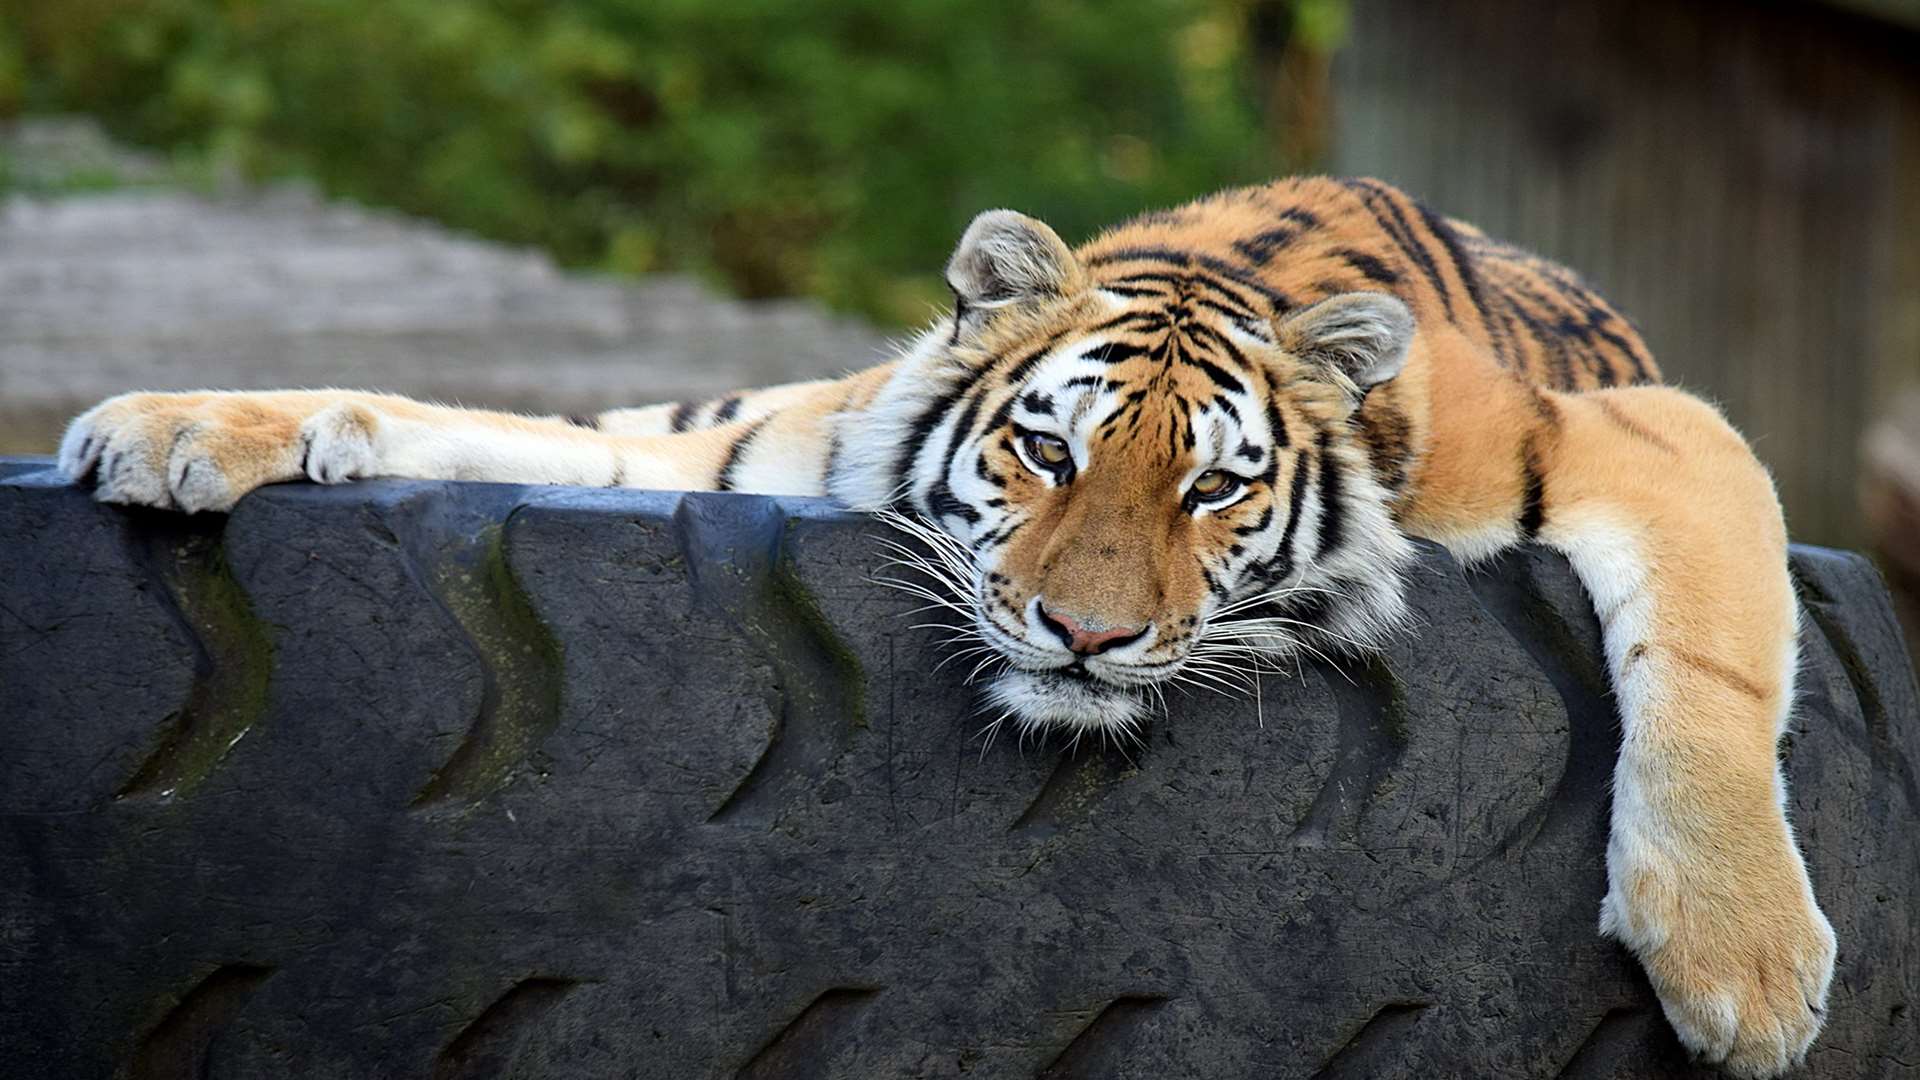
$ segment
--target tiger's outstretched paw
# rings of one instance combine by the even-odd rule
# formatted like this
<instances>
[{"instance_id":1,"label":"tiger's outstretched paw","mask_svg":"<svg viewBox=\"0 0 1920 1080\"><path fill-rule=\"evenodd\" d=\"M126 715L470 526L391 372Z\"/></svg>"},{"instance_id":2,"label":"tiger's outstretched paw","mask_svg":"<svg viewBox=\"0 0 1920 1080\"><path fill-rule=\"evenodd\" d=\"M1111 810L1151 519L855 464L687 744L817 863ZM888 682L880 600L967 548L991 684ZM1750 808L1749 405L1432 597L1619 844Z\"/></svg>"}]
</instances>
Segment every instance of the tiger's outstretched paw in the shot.
<instances>
[{"instance_id":1,"label":"tiger's outstretched paw","mask_svg":"<svg viewBox=\"0 0 1920 1080\"><path fill-rule=\"evenodd\" d=\"M92 481L100 501L194 512L229 510L246 493L265 484L305 477L321 483L337 483L375 472L378 419L369 409L350 401L327 402L310 394L138 393L114 397L77 417L68 428L59 450L59 467L74 482Z\"/></svg>"},{"instance_id":2,"label":"tiger's outstretched paw","mask_svg":"<svg viewBox=\"0 0 1920 1080\"><path fill-rule=\"evenodd\" d=\"M1602 905L1600 931L1623 942L1638 955L1681 1042L1703 1061L1722 1065L1733 1075L1745 1078L1776 1078L1802 1062L1825 1021L1825 1007L1836 956L1835 933L1814 900L1803 865L1789 841L1777 864L1760 873L1750 866L1721 880L1658 857L1622 858L1617 846L1609 860L1613 886Z\"/></svg>"}]
</instances>

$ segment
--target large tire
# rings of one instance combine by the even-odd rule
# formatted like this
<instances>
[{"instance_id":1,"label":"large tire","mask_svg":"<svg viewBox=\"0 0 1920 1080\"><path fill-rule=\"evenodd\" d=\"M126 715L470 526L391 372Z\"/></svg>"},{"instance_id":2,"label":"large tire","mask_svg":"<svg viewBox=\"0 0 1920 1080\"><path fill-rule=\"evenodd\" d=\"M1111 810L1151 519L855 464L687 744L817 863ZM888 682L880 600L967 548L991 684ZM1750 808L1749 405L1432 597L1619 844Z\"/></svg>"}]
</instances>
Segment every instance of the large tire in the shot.
<instances>
[{"instance_id":1,"label":"large tire","mask_svg":"<svg viewBox=\"0 0 1920 1080\"><path fill-rule=\"evenodd\" d=\"M1179 696L1136 752L980 740L974 700L907 597L874 583L880 526L806 500L403 483L274 488L247 498L228 519L101 507L30 461L0 474L0 1076L281 1077L1641 1077L1686 1075L1684 1058L1630 956L1595 935L1615 726L1588 604L1562 559L1527 549L1473 574L1431 549L1415 571L1419 627L1378 662L1266 680L1261 701ZM1807 1075L1881 1077L1920 1061L1920 730L1913 677L1876 574L1856 556L1799 548L1793 562L1807 608L1801 698L1786 742L1793 819L1842 949L1827 1025Z\"/></svg>"}]
</instances>

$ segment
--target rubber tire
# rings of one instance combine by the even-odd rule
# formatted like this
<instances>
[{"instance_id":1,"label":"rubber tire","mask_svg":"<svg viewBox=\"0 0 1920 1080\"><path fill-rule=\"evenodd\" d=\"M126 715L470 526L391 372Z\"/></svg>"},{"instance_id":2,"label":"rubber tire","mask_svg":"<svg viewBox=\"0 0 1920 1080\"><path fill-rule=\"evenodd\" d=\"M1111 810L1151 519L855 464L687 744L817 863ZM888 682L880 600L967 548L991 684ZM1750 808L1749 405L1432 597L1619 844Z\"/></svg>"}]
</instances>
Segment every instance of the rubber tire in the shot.
<instances>
[{"instance_id":1,"label":"rubber tire","mask_svg":"<svg viewBox=\"0 0 1920 1080\"><path fill-rule=\"evenodd\" d=\"M389 482L262 490L224 519L99 506L31 459L0 469L0 1074L10 1077L1178 1077L1669 1077L1689 1069L1632 957L1595 934L1616 727L1588 603L1561 558L1530 548L1471 574L1432 548L1414 573L1420 627L1375 663L1265 679L1259 700L1174 693L1140 749L982 739L976 701L913 598L876 583L882 526L808 500ZM1791 815L1842 948L1829 1019L1805 1075L1879 1077L1920 1059L1920 729L1913 674L1878 577L1859 557L1802 547L1793 556L1806 607L1801 697L1782 752L1792 778Z\"/></svg>"}]
</instances>

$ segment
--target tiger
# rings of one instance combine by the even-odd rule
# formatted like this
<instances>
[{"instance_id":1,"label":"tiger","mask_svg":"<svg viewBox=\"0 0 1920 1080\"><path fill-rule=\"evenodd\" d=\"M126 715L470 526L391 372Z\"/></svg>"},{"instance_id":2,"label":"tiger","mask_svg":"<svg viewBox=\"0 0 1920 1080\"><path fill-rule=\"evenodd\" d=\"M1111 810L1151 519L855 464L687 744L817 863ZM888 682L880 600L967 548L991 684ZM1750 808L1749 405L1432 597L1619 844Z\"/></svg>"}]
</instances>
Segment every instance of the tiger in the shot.
<instances>
[{"instance_id":1,"label":"tiger","mask_svg":"<svg viewBox=\"0 0 1920 1080\"><path fill-rule=\"evenodd\" d=\"M993 709L1027 727L1113 734L1137 727L1157 689L1186 673L1377 649L1408 623L1407 575L1423 539L1470 566L1520 544L1542 544L1567 558L1596 610L1621 726L1598 928L1637 956L1683 1045L1741 1077L1774 1077L1802 1060L1821 1027L1837 949L1790 826L1776 748L1795 695L1797 615L1783 514L1768 472L1714 405L1667 385L1636 327L1571 271L1440 214L1381 180L1302 177L1228 191L1116 225L1075 249L1041 220L993 209L972 220L944 268L954 302L881 364L837 378L576 417L511 415L353 391L134 393L111 398L74 419L59 446L59 468L107 502L216 513L265 483L391 477L826 496L849 508L913 520L941 548L972 637L998 663L983 692Z\"/></svg>"}]
</instances>

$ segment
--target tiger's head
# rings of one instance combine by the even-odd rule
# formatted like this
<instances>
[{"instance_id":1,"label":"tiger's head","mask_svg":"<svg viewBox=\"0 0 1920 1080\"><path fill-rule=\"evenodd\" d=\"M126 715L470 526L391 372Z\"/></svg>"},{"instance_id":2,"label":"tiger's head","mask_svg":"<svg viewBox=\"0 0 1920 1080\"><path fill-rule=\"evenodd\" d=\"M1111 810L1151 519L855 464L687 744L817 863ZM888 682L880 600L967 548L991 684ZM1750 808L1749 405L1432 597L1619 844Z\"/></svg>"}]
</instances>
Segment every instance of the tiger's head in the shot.
<instances>
[{"instance_id":1,"label":"tiger's head","mask_svg":"<svg viewBox=\"0 0 1920 1080\"><path fill-rule=\"evenodd\" d=\"M840 418L829 490L848 505L914 510L935 553L929 598L965 615L962 632L993 669L987 695L997 714L1024 725L1129 732L1145 717L1155 688L1170 681L1244 685L1248 672L1307 653L1372 644L1404 617L1401 576L1413 550L1390 516L1391 492L1375 477L1357 412L1370 393L1401 372L1414 338L1414 316L1398 298L1353 291L1294 308L1242 267L1170 248L1133 248L1111 233L1077 255L1046 224L1010 211L989 211L972 222L946 268L956 308L907 349L887 385L866 408Z\"/></svg>"}]
</instances>

